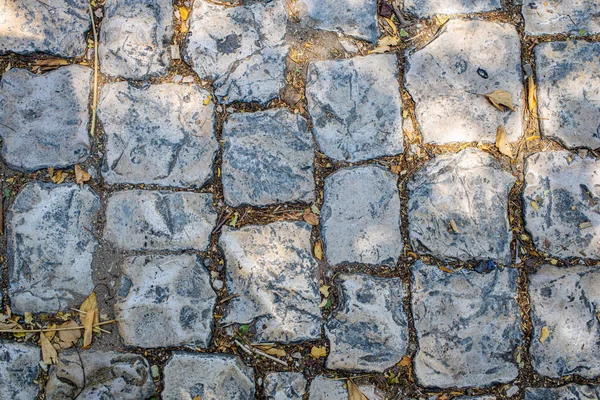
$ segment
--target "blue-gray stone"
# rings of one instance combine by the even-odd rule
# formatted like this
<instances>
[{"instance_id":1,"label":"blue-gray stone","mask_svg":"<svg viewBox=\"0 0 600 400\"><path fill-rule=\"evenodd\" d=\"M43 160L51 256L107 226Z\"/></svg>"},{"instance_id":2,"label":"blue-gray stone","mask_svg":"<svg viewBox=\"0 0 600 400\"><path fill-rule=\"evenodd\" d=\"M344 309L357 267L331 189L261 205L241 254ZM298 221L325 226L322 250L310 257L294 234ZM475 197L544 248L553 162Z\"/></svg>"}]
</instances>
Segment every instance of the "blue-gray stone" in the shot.
<instances>
[{"instance_id":1,"label":"blue-gray stone","mask_svg":"<svg viewBox=\"0 0 600 400\"><path fill-rule=\"evenodd\" d=\"M567 385L554 388L526 388L525 393L524 400L600 400L600 386L596 385L583 385L572 383Z\"/></svg>"},{"instance_id":2,"label":"blue-gray stone","mask_svg":"<svg viewBox=\"0 0 600 400\"><path fill-rule=\"evenodd\" d=\"M0 399L21 400L31 400L37 397L39 390L38 384L34 382L38 376L39 370L40 348L32 345L0 340Z\"/></svg>"},{"instance_id":3,"label":"blue-gray stone","mask_svg":"<svg viewBox=\"0 0 600 400\"><path fill-rule=\"evenodd\" d=\"M567 33L578 35L584 34L587 35L600 33L600 19L597 17L600 12L600 3L596 0L554 0L550 1L542 0L527 0L522 2L522 12L525 22L525 31L527 35L537 35Z\"/></svg>"},{"instance_id":4,"label":"blue-gray stone","mask_svg":"<svg viewBox=\"0 0 600 400\"><path fill-rule=\"evenodd\" d=\"M266 374L264 385L264 394L266 400L302 400L306 391L307 381L303 374L292 372L274 372Z\"/></svg>"}]
</instances>

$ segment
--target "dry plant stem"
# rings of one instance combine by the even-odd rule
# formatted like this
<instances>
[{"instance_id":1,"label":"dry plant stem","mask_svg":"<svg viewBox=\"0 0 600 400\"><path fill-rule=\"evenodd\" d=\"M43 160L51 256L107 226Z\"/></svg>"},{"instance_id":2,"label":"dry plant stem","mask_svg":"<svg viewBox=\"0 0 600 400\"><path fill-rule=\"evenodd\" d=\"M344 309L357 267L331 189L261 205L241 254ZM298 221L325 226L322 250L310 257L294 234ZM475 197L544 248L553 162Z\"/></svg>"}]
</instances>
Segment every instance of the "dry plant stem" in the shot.
<instances>
[{"instance_id":1,"label":"dry plant stem","mask_svg":"<svg viewBox=\"0 0 600 400\"><path fill-rule=\"evenodd\" d=\"M73 330L84 329L84 326L78 326L74 327L57 328L37 329L26 330L20 329L16 329L0 330L0 333L32 333L51 332L62 331ZM109 320L111 321L106 321L98 323L93 325L93 327L97 327L117 322L117 320Z\"/></svg>"},{"instance_id":2,"label":"dry plant stem","mask_svg":"<svg viewBox=\"0 0 600 400\"><path fill-rule=\"evenodd\" d=\"M237 340L234 340L237 345L243 350L247 353L252 355L252 353L265 357L284 366L288 366L287 362L284 361L272 356L265 353L255 348L248 346L245 345L241 343Z\"/></svg>"},{"instance_id":3,"label":"dry plant stem","mask_svg":"<svg viewBox=\"0 0 600 400\"><path fill-rule=\"evenodd\" d=\"M94 81L93 92L92 111L92 115L90 131L90 135L93 137L95 132L96 122L96 118L98 95L98 41L94 18L93 8L90 1L89 8L92 25L92 29L94 44Z\"/></svg>"}]
</instances>

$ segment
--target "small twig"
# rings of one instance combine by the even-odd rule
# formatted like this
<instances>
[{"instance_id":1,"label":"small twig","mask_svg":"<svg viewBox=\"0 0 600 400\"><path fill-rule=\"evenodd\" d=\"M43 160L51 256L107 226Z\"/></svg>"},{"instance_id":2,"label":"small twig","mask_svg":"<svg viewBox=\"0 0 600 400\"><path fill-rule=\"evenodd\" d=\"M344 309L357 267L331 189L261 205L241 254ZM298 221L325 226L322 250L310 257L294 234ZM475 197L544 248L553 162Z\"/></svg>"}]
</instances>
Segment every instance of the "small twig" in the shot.
<instances>
[{"instance_id":1,"label":"small twig","mask_svg":"<svg viewBox=\"0 0 600 400\"><path fill-rule=\"evenodd\" d=\"M218 232L225 223L232 213L232 211L229 211L227 215L219 222L213 230L212 233Z\"/></svg>"},{"instance_id":2,"label":"small twig","mask_svg":"<svg viewBox=\"0 0 600 400\"><path fill-rule=\"evenodd\" d=\"M282 365L287 367L288 366L287 362L267 354L255 348L251 347L251 350L257 354L267 358Z\"/></svg>"},{"instance_id":3,"label":"small twig","mask_svg":"<svg viewBox=\"0 0 600 400\"><path fill-rule=\"evenodd\" d=\"M0 333L34 333L49 332L64 331L73 330L84 329L84 326L77 326L73 327L55 328L31 329L16 329L0 330ZM111 321L106 321L98 323L93 325L93 327L97 327L117 322L117 320L109 320Z\"/></svg>"},{"instance_id":4,"label":"small twig","mask_svg":"<svg viewBox=\"0 0 600 400\"><path fill-rule=\"evenodd\" d=\"M237 345L245 352L250 355L253 355L252 351L250 350L244 345L237 340L234 340Z\"/></svg>"},{"instance_id":5,"label":"small twig","mask_svg":"<svg viewBox=\"0 0 600 400\"><path fill-rule=\"evenodd\" d=\"M226 302L235 298L239 297L239 294L234 294L227 296L219 301L218 305L220 305Z\"/></svg>"},{"instance_id":6,"label":"small twig","mask_svg":"<svg viewBox=\"0 0 600 400\"><path fill-rule=\"evenodd\" d=\"M92 6L90 1L89 5L89 9L91 20L92 30L94 42L94 81L93 92L92 113L92 117L90 130L90 134L93 138L95 132L96 122L97 105L98 99L98 41L96 29L95 25L94 14Z\"/></svg>"}]
</instances>

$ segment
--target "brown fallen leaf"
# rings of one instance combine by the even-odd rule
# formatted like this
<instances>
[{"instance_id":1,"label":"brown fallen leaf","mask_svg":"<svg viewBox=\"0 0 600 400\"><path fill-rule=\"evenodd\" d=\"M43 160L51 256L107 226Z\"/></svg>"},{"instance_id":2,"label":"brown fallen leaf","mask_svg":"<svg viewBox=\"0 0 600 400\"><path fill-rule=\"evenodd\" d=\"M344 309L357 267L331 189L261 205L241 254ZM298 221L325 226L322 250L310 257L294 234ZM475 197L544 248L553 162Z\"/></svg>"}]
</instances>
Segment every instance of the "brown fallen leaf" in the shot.
<instances>
[{"instance_id":1,"label":"brown fallen leaf","mask_svg":"<svg viewBox=\"0 0 600 400\"><path fill-rule=\"evenodd\" d=\"M54 167L50 167L49 166L48 171L50 178L53 183L59 184L63 183L66 177L61 170L55 171Z\"/></svg>"},{"instance_id":2,"label":"brown fallen leaf","mask_svg":"<svg viewBox=\"0 0 600 400\"><path fill-rule=\"evenodd\" d=\"M287 354L286 353L283 349L273 348L271 348L265 351L267 354L279 357L283 357Z\"/></svg>"},{"instance_id":3,"label":"brown fallen leaf","mask_svg":"<svg viewBox=\"0 0 600 400\"><path fill-rule=\"evenodd\" d=\"M67 65L69 64L67 60L63 59L56 58L52 58L50 59L39 59L34 62L34 66L43 67L55 67Z\"/></svg>"},{"instance_id":4,"label":"brown fallen leaf","mask_svg":"<svg viewBox=\"0 0 600 400\"><path fill-rule=\"evenodd\" d=\"M368 51L369 54L378 54L387 52L391 50L393 46L399 45L400 41L399 37L395 36L386 36L379 39L377 47L373 49Z\"/></svg>"},{"instance_id":5,"label":"brown fallen leaf","mask_svg":"<svg viewBox=\"0 0 600 400\"><path fill-rule=\"evenodd\" d=\"M355 383L350 379L348 379L347 382L348 396L348 400L368 400L368 398L363 394Z\"/></svg>"},{"instance_id":6,"label":"brown fallen leaf","mask_svg":"<svg viewBox=\"0 0 600 400\"><path fill-rule=\"evenodd\" d=\"M315 257L319 260L322 260L323 258L323 250L321 241L317 241L314 246L314 253Z\"/></svg>"},{"instance_id":7,"label":"brown fallen leaf","mask_svg":"<svg viewBox=\"0 0 600 400\"><path fill-rule=\"evenodd\" d=\"M303 217L304 221L311 225L315 226L319 224L319 217L315 214L312 212L310 208L307 208L304 212Z\"/></svg>"},{"instance_id":8,"label":"brown fallen leaf","mask_svg":"<svg viewBox=\"0 0 600 400\"><path fill-rule=\"evenodd\" d=\"M92 341L93 325L99 323L99 314L96 294L93 291L84 301L81 305L79 309L83 315L79 317L83 320L84 332L84 339L83 348L87 348L91 345Z\"/></svg>"},{"instance_id":9,"label":"brown fallen leaf","mask_svg":"<svg viewBox=\"0 0 600 400\"><path fill-rule=\"evenodd\" d=\"M548 338L550 334L549 328L547 326L543 326L540 333L540 337L539 339L540 343L544 343Z\"/></svg>"},{"instance_id":10,"label":"brown fallen leaf","mask_svg":"<svg viewBox=\"0 0 600 400\"><path fill-rule=\"evenodd\" d=\"M537 102L536 86L532 75L530 75L528 79L528 107L530 112L535 115L536 114Z\"/></svg>"},{"instance_id":11,"label":"brown fallen leaf","mask_svg":"<svg viewBox=\"0 0 600 400\"><path fill-rule=\"evenodd\" d=\"M57 364L58 356L56 349L52 345L50 341L45 334L41 333L40 336L39 343L41 347L42 355L42 360L45 365Z\"/></svg>"},{"instance_id":12,"label":"brown fallen leaf","mask_svg":"<svg viewBox=\"0 0 600 400\"><path fill-rule=\"evenodd\" d=\"M455 233L459 233L459 230L457 225L455 221L454 220L450 220L450 223L449 221L450 226Z\"/></svg>"},{"instance_id":13,"label":"brown fallen leaf","mask_svg":"<svg viewBox=\"0 0 600 400\"><path fill-rule=\"evenodd\" d=\"M514 158L507 136L506 132L503 126L501 124L498 128L496 138L496 142L495 144L499 151L510 158Z\"/></svg>"},{"instance_id":14,"label":"brown fallen leaf","mask_svg":"<svg viewBox=\"0 0 600 400\"><path fill-rule=\"evenodd\" d=\"M89 310L86 314L84 321L84 337L83 348L88 348L92 345L93 329L94 319L96 316L96 310Z\"/></svg>"},{"instance_id":15,"label":"brown fallen leaf","mask_svg":"<svg viewBox=\"0 0 600 400\"><path fill-rule=\"evenodd\" d=\"M311 349L311 355L314 359L315 358L325 357L327 354L326 348L323 346L313 346Z\"/></svg>"},{"instance_id":16,"label":"brown fallen leaf","mask_svg":"<svg viewBox=\"0 0 600 400\"><path fill-rule=\"evenodd\" d=\"M74 168L75 176L76 183L81 186L86 182L90 180L91 179L91 175L77 164L76 164Z\"/></svg>"},{"instance_id":17,"label":"brown fallen leaf","mask_svg":"<svg viewBox=\"0 0 600 400\"><path fill-rule=\"evenodd\" d=\"M390 167L390 171L395 174L400 174L400 173L402 170L402 166L400 165L393 165Z\"/></svg>"},{"instance_id":18,"label":"brown fallen leaf","mask_svg":"<svg viewBox=\"0 0 600 400\"><path fill-rule=\"evenodd\" d=\"M58 331L59 345L62 349L66 349L71 347L78 341L81 336L81 330L77 329ZM73 328L79 326L74 320L70 320L58 326L58 328Z\"/></svg>"},{"instance_id":19,"label":"brown fallen leaf","mask_svg":"<svg viewBox=\"0 0 600 400\"><path fill-rule=\"evenodd\" d=\"M57 332L56 331L56 324L52 323L45 328L43 329L49 329L49 331L43 333L51 342L55 336Z\"/></svg>"},{"instance_id":20,"label":"brown fallen leaf","mask_svg":"<svg viewBox=\"0 0 600 400\"><path fill-rule=\"evenodd\" d=\"M439 269L444 272L449 273L453 273L451 274L455 273L455 271L447 267L443 266L438 266L438 270Z\"/></svg>"},{"instance_id":21,"label":"brown fallen leaf","mask_svg":"<svg viewBox=\"0 0 600 400\"><path fill-rule=\"evenodd\" d=\"M412 361L412 360L409 356L405 355L400 361L397 365L401 367L405 367L411 365Z\"/></svg>"},{"instance_id":22,"label":"brown fallen leaf","mask_svg":"<svg viewBox=\"0 0 600 400\"><path fill-rule=\"evenodd\" d=\"M485 95L492 104L501 111L505 111L502 106L506 106L513 111L515 111L515 109L512 102L512 98L511 94L503 90L498 90L491 93Z\"/></svg>"}]
</instances>

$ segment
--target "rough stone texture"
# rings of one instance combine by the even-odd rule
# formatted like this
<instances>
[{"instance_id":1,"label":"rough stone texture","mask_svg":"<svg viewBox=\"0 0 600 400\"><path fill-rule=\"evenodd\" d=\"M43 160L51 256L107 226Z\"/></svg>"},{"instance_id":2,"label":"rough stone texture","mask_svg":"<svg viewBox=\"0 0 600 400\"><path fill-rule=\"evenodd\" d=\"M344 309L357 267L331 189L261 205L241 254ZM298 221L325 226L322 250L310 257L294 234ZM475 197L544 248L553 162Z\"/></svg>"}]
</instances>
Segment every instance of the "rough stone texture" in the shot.
<instances>
[{"instance_id":1,"label":"rough stone texture","mask_svg":"<svg viewBox=\"0 0 600 400\"><path fill-rule=\"evenodd\" d=\"M403 244L400 228L400 201L396 175L377 165L370 165L343 169L327 177L324 186L324 201L321 211L321 232L324 243L326 258L330 265L336 265L344 263L357 263L394 266L401 252Z\"/></svg>"},{"instance_id":2,"label":"rough stone texture","mask_svg":"<svg viewBox=\"0 0 600 400\"><path fill-rule=\"evenodd\" d=\"M170 46L173 35L173 6L171 0L106 0L104 11L104 16L99 34L99 51L100 69L106 75L140 80L155 76L161 76L166 74L171 62L170 55Z\"/></svg>"},{"instance_id":3,"label":"rough stone texture","mask_svg":"<svg viewBox=\"0 0 600 400\"><path fill-rule=\"evenodd\" d=\"M224 251L226 266L226 285L228 292L240 295L227 302L225 315L221 320L221 324L254 322L256 327L255 342L278 342L285 343L319 339L321 330L321 313L318 307L320 301L318 275L318 266L312 254L310 241L311 227L303 222L277 222L262 226L247 226L237 230L224 226L219 243Z\"/></svg>"},{"instance_id":4,"label":"rough stone texture","mask_svg":"<svg viewBox=\"0 0 600 400\"><path fill-rule=\"evenodd\" d=\"M314 146L312 136L305 119L291 113L286 109L274 109L253 113L237 113L229 116L223 128L223 137L224 141L222 175L224 197L227 204L235 207L245 204L260 206L295 201L310 202L315 200L314 166Z\"/></svg>"},{"instance_id":5,"label":"rough stone texture","mask_svg":"<svg viewBox=\"0 0 600 400\"><path fill-rule=\"evenodd\" d=\"M529 283L533 329L530 351L532 356L532 366L539 374L557 378L567 375L576 374L591 379L600 375L600 325L597 314L600 310L600 271L596 267L574 266L567 268L561 268L549 265L544 265L529 277ZM549 337L542 343L539 339L543 326L549 329Z\"/></svg>"},{"instance_id":6,"label":"rough stone texture","mask_svg":"<svg viewBox=\"0 0 600 400\"><path fill-rule=\"evenodd\" d=\"M336 160L354 162L403 152L402 115L402 104L397 73L397 58L395 54L379 54L340 60L329 60L313 62L309 65L306 86L306 94L309 113L313 122L316 139L323 153Z\"/></svg>"},{"instance_id":7,"label":"rough stone texture","mask_svg":"<svg viewBox=\"0 0 600 400\"><path fill-rule=\"evenodd\" d=\"M213 313L217 297L210 284L210 275L196 255L184 255L131 257L125 261L115 310L119 321L119 329L125 344L138 347L166 347L184 345L190 345L205 348L210 344Z\"/></svg>"},{"instance_id":8,"label":"rough stone texture","mask_svg":"<svg viewBox=\"0 0 600 400\"><path fill-rule=\"evenodd\" d=\"M40 351L38 347L24 344L0 340L0 399L21 400L28 400L35 399L39 391L38 385L33 382L38 376L39 368Z\"/></svg>"},{"instance_id":9,"label":"rough stone texture","mask_svg":"<svg viewBox=\"0 0 600 400\"><path fill-rule=\"evenodd\" d=\"M600 43L591 43L583 41L541 43L535 48L538 106L542 135L562 141L568 148L579 147L588 147L593 149L600 147L600 97L597 89L600 85Z\"/></svg>"},{"instance_id":10,"label":"rough stone texture","mask_svg":"<svg viewBox=\"0 0 600 400\"><path fill-rule=\"evenodd\" d=\"M408 330L406 312L403 302L405 288L400 278L378 278L360 274L351 275L343 274L337 280L341 290L338 309L333 312L332 316L325 325L325 331L330 343L330 348L326 363L328 369L357 370L382 372L398 363L405 354L408 338Z\"/></svg>"},{"instance_id":11,"label":"rough stone texture","mask_svg":"<svg viewBox=\"0 0 600 400\"><path fill-rule=\"evenodd\" d=\"M443 14L447 15L454 14L462 14L484 12L497 10L501 9L501 0L457 0L449 1L427 0L404 0L404 10L419 17L430 17L439 14Z\"/></svg>"},{"instance_id":12,"label":"rough stone texture","mask_svg":"<svg viewBox=\"0 0 600 400\"><path fill-rule=\"evenodd\" d=\"M348 400L348 389L345 387L346 383L344 380L334 380L328 379L322 375L317 375L312 381L310 385L309 396L308 400ZM358 387L361 392L366 396L367 400L383 400L384 398L373 386L359 385Z\"/></svg>"},{"instance_id":13,"label":"rough stone texture","mask_svg":"<svg viewBox=\"0 0 600 400\"><path fill-rule=\"evenodd\" d=\"M600 33L600 19L597 17L600 12L600 4L595 0L552 0L548 1L542 0L527 0L523 2L522 12L525 22L525 32L529 35L534 35L568 33L579 34L583 31L586 34L591 34Z\"/></svg>"},{"instance_id":14,"label":"rough stone texture","mask_svg":"<svg viewBox=\"0 0 600 400\"><path fill-rule=\"evenodd\" d=\"M367 0L358 2L351 0L297 0L296 5L301 24L310 28L326 30L335 32L365 40L371 42L376 42L378 37L377 16L377 0Z\"/></svg>"},{"instance_id":15,"label":"rough stone texture","mask_svg":"<svg viewBox=\"0 0 600 400\"><path fill-rule=\"evenodd\" d=\"M64 400L78 398L89 400L113 399L132 400L141 400L149 398L154 393L154 384L148 361L140 355L120 352L89 350L78 352L71 350L67 350L60 353L58 364L50 368L48 381L46 385L46 400Z\"/></svg>"},{"instance_id":16,"label":"rough stone texture","mask_svg":"<svg viewBox=\"0 0 600 400\"><path fill-rule=\"evenodd\" d=\"M409 196L408 207L409 235L413 248L421 253L429 254L444 260L458 259L463 261L474 260L492 260L509 265L511 258L510 244L513 239L508 219L508 194L516 179L508 172L502 169L492 156L478 149L469 148L455 154L439 155L427 163L411 177L408 183ZM458 233L451 227L451 220L457 225Z\"/></svg>"},{"instance_id":17,"label":"rough stone texture","mask_svg":"<svg viewBox=\"0 0 600 400\"><path fill-rule=\"evenodd\" d=\"M270 373L265 376L264 393L266 400L302 400L306 390L307 382L303 374L290 372L282 372L278 373Z\"/></svg>"},{"instance_id":18,"label":"rough stone texture","mask_svg":"<svg viewBox=\"0 0 600 400\"><path fill-rule=\"evenodd\" d=\"M0 0L0 54L11 52L22 54L38 53L47 53L69 58L83 55L87 47L86 43L85 34L91 27L87 0L50 0L43 2L32 0Z\"/></svg>"},{"instance_id":19,"label":"rough stone texture","mask_svg":"<svg viewBox=\"0 0 600 400\"><path fill-rule=\"evenodd\" d=\"M441 34L424 48L407 56L406 86L415 102L415 112L422 131L424 142L438 144L476 141L495 142L497 129L500 125L504 126L510 141L516 141L522 133L523 89L519 37L513 25L477 20L450 19L445 25ZM489 102L484 95L501 89L511 94L516 111L500 111Z\"/></svg>"},{"instance_id":20,"label":"rough stone texture","mask_svg":"<svg viewBox=\"0 0 600 400\"><path fill-rule=\"evenodd\" d=\"M527 160L525 166L525 185L523 194L525 227L530 234L537 248L554 256L563 258L570 257L600 258L600 178L599 169L600 163L591 157L581 158L577 155L566 151L550 151L531 155Z\"/></svg>"},{"instance_id":21,"label":"rough stone texture","mask_svg":"<svg viewBox=\"0 0 600 400\"><path fill-rule=\"evenodd\" d=\"M527 400L596 400L600 399L600 386L569 384L556 388L529 388L525 389L525 394L524 399Z\"/></svg>"},{"instance_id":22,"label":"rough stone texture","mask_svg":"<svg viewBox=\"0 0 600 400\"><path fill-rule=\"evenodd\" d=\"M244 365L238 357L227 354L205 354L178 352L174 352L164 369L164 389L162 393L162 400L172 400L191 399L197 396L203 400L242 399L254 399L255 391L254 374L253 369Z\"/></svg>"},{"instance_id":23,"label":"rough stone texture","mask_svg":"<svg viewBox=\"0 0 600 400\"><path fill-rule=\"evenodd\" d=\"M192 249L204 252L208 246L211 232L215 225L217 217L216 213L212 206L212 195L202 193L129 190L114 193L109 197L106 210L106 223L104 231L104 238L114 244L121 250L181 250Z\"/></svg>"},{"instance_id":24,"label":"rough stone texture","mask_svg":"<svg viewBox=\"0 0 600 400\"><path fill-rule=\"evenodd\" d=\"M456 397L452 400L494 400L498 399L494 396L462 396L458 397Z\"/></svg>"},{"instance_id":25,"label":"rough stone texture","mask_svg":"<svg viewBox=\"0 0 600 400\"><path fill-rule=\"evenodd\" d=\"M41 75L36 75L23 69L12 69L3 74L0 86L0 135L2 139L2 156L7 165L11 168L26 172L49 167L63 168L81 161L88 155L90 146L87 127L89 120L88 102L91 89L92 69L77 65L69 65Z\"/></svg>"},{"instance_id":26,"label":"rough stone texture","mask_svg":"<svg viewBox=\"0 0 600 400\"><path fill-rule=\"evenodd\" d=\"M522 334L519 307L516 301L518 271L514 269L495 270L487 275L465 270L452 274L443 271L434 266L426 265L419 261L412 268L412 308L419 349L414 359L414 370L418 383L426 387L479 387L508 382L518 377L518 369L513 354L517 346L522 345Z\"/></svg>"},{"instance_id":27,"label":"rough stone texture","mask_svg":"<svg viewBox=\"0 0 600 400\"><path fill-rule=\"evenodd\" d=\"M25 186L17 196L7 215L7 250L9 261L9 286L8 291L13 312L21 315L25 312L39 313L44 312L55 313L58 309L65 310L78 306L77 302L83 300L93 290L91 262L98 243L93 233L96 215L100 208L100 198L88 187L80 188L74 184L64 184L58 185L34 181Z\"/></svg>"},{"instance_id":28,"label":"rough stone texture","mask_svg":"<svg viewBox=\"0 0 600 400\"><path fill-rule=\"evenodd\" d=\"M104 86L99 101L98 116L104 128L107 138L103 173L106 183L158 184L165 186L188 187L202 187L212 176L212 163L219 145L215 136L214 105L209 99L209 93L196 85L159 84L137 88L124 81Z\"/></svg>"}]
</instances>

